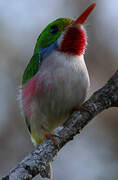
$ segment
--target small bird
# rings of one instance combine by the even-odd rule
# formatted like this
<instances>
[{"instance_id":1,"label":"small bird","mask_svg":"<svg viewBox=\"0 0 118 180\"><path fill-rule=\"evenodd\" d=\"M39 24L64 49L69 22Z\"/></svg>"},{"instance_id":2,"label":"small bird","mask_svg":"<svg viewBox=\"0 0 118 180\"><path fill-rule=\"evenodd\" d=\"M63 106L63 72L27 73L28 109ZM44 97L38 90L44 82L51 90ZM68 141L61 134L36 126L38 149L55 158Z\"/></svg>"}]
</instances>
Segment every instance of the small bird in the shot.
<instances>
[{"instance_id":1,"label":"small bird","mask_svg":"<svg viewBox=\"0 0 118 180\"><path fill-rule=\"evenodd\" d=\"M87 43L87 38L86 31L83 25L91 12L94 8L96 4L94 3L86 9L81 15L80 17L75 20L70 18L60 18L50 23L43 31L38 38L36 44L32 58L27 66L23 75L22 83L22 87L20 91L20 102L22 106L22 110L26 125L28 129L31 136L32 141L36 147L37 146L44 141L47 137L52 139L55 144L56 144L55 136L52 132L53 130L64 123L68 119L74 108L79 107L81 108L82 103L84 102L87 95L89 89L90 83L88 72L84 60L84 54Z\"/></svg>"}]
</instances>

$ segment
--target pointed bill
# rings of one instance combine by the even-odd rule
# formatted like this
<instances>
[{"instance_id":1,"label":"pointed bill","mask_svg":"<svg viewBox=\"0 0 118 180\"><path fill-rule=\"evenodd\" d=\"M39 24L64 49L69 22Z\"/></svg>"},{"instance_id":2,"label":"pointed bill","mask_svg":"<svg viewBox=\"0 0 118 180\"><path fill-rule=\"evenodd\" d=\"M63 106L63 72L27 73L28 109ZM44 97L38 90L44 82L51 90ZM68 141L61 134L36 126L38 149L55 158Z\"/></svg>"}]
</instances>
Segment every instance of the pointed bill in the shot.
<instances>
[{"instance_id":1,"label":"pointed bill","mask_svg":"<svg viewBox=\"0 0 118 180\"><path fill-rule=\"evenodd\" d=\"M76 21L75 19L75 23L74 21L73 25L82 24L83 25L88 17L95 7L96 5L96 3L94 3L88 7L79 17L79 19L78 17Z\"/></svg>"}]
</instances>

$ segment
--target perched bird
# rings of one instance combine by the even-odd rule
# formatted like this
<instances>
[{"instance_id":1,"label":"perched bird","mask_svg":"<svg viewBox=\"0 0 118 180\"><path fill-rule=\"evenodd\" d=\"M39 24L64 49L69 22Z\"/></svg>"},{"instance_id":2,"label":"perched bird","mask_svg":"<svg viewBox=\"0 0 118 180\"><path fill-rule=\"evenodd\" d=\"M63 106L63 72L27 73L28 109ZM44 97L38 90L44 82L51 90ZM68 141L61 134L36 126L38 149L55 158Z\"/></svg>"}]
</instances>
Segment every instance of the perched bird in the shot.
<instances>
[{"instance_id":1,"label":"perched bird","mask_svg":"<svg viewBox=\"0 0 118 180\"><path fill-rule=\"evenodd\" d=\"M49 24L43 31L38 38L36 44L32 58L27 66L23 76L22 87L20 93L20 101L22 105L22 110L25 120L27 126L33 142L36 146L40 144L46 137L49 137L56 143L54 136L55 136L52 131L67 120L73 109L77 107L77 106L81 107L81 105L84 101L86 97L90 84L88 72L84 60L84 54L87 43L87 37L85 28L83 26L87 18L94 8L95 7L95 3L90 6L82 13L80 17L75 20L68 18L61 18L54 21Z\"/></svg>"}]
</instances>

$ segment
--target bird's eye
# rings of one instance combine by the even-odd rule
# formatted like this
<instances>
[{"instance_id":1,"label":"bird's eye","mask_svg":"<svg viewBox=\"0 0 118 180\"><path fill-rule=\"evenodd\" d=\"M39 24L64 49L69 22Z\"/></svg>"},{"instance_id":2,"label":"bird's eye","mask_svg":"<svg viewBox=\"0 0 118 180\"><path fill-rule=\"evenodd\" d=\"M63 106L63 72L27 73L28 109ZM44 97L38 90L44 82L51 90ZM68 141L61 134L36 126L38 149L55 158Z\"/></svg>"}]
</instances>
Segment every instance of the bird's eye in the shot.
<instances>
[{"instance_id":1,"label":"bird's eye","mask_svg":"<svg viewBox=\"0 0 118 180\"><path fill-rule=\"evenodd\" d=\"M58 26L56 25L54 25L50 27L50 30L51 34L56 34L58 31Z\"/></svg>"}]
</instances>

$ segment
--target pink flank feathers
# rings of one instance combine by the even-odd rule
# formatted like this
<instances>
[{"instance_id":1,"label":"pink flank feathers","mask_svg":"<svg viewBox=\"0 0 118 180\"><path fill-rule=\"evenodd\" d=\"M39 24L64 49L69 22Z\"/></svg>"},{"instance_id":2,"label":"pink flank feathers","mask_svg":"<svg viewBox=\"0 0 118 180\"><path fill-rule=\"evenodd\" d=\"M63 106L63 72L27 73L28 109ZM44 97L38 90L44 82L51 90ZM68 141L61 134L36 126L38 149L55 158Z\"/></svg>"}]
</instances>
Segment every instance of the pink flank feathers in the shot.
<instances>
[{"instance_id":1,"label":"pink flank feathers","mask_svg":"<svg viewBox=\"0 0 118 180\"><path fill-rule=\"evenodd\" d=\"M31 113L31 103L32 99L36 94L36 88L37 74L23 86L22 93L22 98L23 100L25 113L27 117L30 117Z\"/></svg>"},{"instance_id":2,"label":"pink flank feathers","mask_svg":"<svg viewBox=\"0 0 118 180\"><path fill-rule=\"evenodd\" d=\"M41 72L39 72L30 80L23 86L22 91L22 97L25 113L27 117L30 117L32 112L31 111L31 105L34 99L38 97L42 96L43 93L48 95L48 92L49 94L51 89L53 82L52 84L53 80L52 76L49 77L48 73L46 71L41 74L39 73Z\"/></svg>"}]
</instances>

